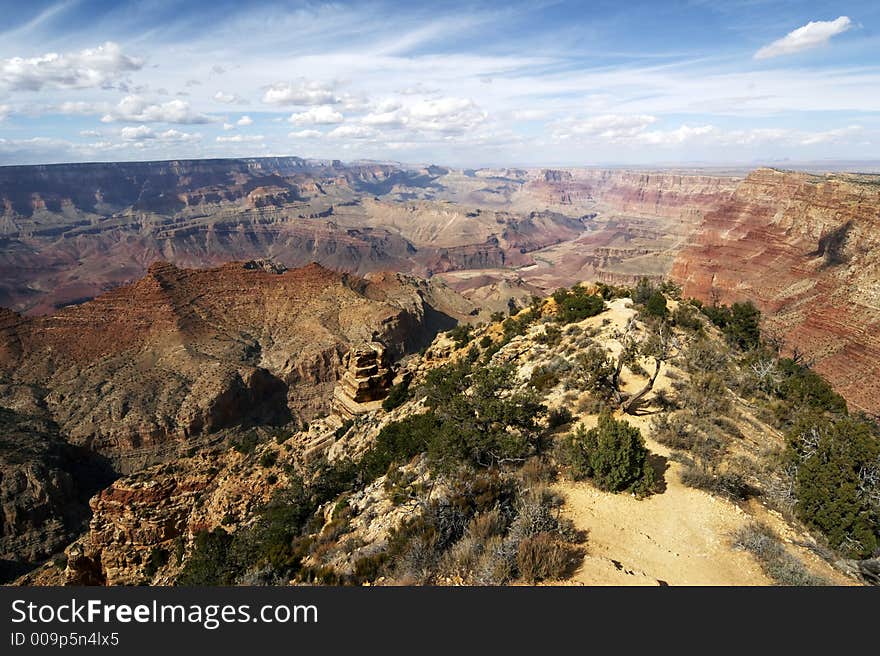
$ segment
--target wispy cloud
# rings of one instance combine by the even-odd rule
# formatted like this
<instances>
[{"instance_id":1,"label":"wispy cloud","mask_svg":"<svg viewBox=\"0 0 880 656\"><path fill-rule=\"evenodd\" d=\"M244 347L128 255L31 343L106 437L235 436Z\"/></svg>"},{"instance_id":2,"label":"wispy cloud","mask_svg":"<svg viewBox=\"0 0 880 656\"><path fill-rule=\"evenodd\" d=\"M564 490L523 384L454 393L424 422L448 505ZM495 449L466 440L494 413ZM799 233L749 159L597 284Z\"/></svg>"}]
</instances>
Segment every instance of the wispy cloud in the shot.
<instances>
[{"instance_id":1,"label":"wispy cloud","mask_svg":"<svg viewBox=\"0 0 880 656\"><path fill-rule=\"evenodd\" d=\"M399 157L474 165L486 159L514 164L542 161L578 163L613 160L644 161L672 151L721 161L737 152L774 157L869 153L880 129L880 63L864 53L872 36L867 28L845 48L828 48L822 60L782 56L823 46L856 26L849 17L810 22L755 52L751 41L756 33L782 35L797 23L778 4L748 0L750 11L720 9L717 2L685 3L659 11L646 0L638 13L629 7L561 0L543 8L514 0L502 9L440 4L430 8L389 0L292 4L268 0L260 3L182 5L172 15L157 8L164 3L144 3L135 16L108 9L88 14L74 2L58 3L41 17L38 9L21 11L17 27L0 44L0 137L7 139L4 156L25 159L109 156L223 156L301 148L316 156ZM853 0L846 10L870 28L880 17L866 0ZM697 21L711 13L723 27L707 37ZM683 49L665 36L689 27L694 36ZM186 140L189 125L200 125L201 140ZM260 35L242 46L241 33Z\"/></svg>"},{"instance_id":2,"label":"wispy cloud","mask_svg":"<svg viewBox=\"0 0 880 656\"><path fill-rule=\"evenodd\" d=\"M816 48L828 44L831 38L849 30L853 25L851 19L847 16L841 16L832 21L812 21L790 32L785 36L758 50L754 55L754 59L767 59L796 53Z\"/></svg>"}]
</instances>

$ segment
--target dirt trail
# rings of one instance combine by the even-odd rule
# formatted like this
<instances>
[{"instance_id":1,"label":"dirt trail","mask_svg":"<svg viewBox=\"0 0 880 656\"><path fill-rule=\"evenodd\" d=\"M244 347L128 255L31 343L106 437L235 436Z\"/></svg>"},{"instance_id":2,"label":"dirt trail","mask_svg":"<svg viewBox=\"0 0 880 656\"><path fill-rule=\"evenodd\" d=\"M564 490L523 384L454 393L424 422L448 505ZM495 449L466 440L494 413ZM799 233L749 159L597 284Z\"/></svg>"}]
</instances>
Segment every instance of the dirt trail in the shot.
<instances>
[{"instance_id":1,"label":"dirt trail","mask_svg":"<svg viewBox=\"0 0 880 656\"><path fill-rule=\"evenodd\" d=\"M729 535L750 521L748 515L734 505L683 485L678 480L675 462L666 473L666 490L647 499L638 500L630 495L604 493L585 483L562 482L556 489L566 497L565 513L579 529L588 531L587 556L583 564L571 579L572 583L598 585L772 585L752 556L729 547Z\"/></svg>"},{"instance_id":2,"label":"dirt trail","mask_svg":"<svg viewBox=\"0 0 880 656\"><path fill-rule=\"evenodd\" d=\"M787 549L815 573L837 584L854 584L806 549L792 545L792 541L804 540L806 536L800 535L779 516L754 501L743 507L683 484L679 477L683 465L669 460L670 449L651 439L650 414L622 417L642 431L657 474L664 481L660 492L643 500L630 495L602 492L586 482L561 481L555 489L567 499L562 511L579 529L587 532L587 554L582 565L566 583L577 585L774 585L752 555L731 547L731 536L739 529L757 519L770 525L786 544ZM609 311L582 323L600 329L605 336L622 329L634 312L627 301L618 300L609 303ZM664 364L654 390L670 390L672 381L666 375L671 369ZM622 381L626 390L634 393L644 382L630 374ZM596 425L597 416L581 416L581 422L588 429Z\"/></svg>"}]
</instances>

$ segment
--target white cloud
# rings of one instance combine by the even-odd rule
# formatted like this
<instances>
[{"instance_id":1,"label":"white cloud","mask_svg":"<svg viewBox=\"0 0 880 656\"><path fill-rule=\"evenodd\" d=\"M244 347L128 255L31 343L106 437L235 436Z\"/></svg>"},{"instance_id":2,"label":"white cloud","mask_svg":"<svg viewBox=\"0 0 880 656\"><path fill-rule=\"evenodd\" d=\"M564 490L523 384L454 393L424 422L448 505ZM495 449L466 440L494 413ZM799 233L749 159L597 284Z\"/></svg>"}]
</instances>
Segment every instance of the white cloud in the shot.
<instances>
[{"instance_id":1,"label":"white cloud","mask_svg":"<svg viewBox=\"0 0 880 656\"><path fill-rule=\"evenodd\" d=\"M605 114L585 119L568 119L558 122L554 135L557 139L565 139L575 136L594 138L609 141L618 141L631 139L643 133L647 128L659 119L650 115L633 115Z\"/></svg>"},{"instance_id":2,"label":"white cloud","mask_svg":"<svg viewBox=\"0 0 880 656\"><path fill-rule=\"evenodd\" d=\"M216 102L227 104L246 104L249 102L235 93L226 93L222 91L218 91L213 97Z\"/></svg>"},{"instance_id":3,"label":"white cloud","mask_svg":"<svg viewBox=\"0 0 880 656\"><path fill-rule=\"evenodd\" d=\"M96 130L81 130L79 133L80 136L90 138L99 138L103 136L101 132Z\"/></svg>"},{"instance_id":4,"label":"white cloud","mask_svg":"<svg viewBox=\"0 0 880 656\"><path fill-rule=\"evenodd\" d=\"M327 137L339 139L369 139L378 136L377 131L367 126L353 125L342 125L327 133Z\"/></svg>"},{"instance_id":5,"label":"white cloud","mask_svg":"<svg viewBox=\"0 0 880 656\"><path fill-rule=\"evenodd\" d=\"M833 143L839 143L848 141L853 137L860 136L864 131L861 125L851 125L846 127L808 134L801 137L798 144L806 146L818 144Z\"/></svg>"},{"instance_id":6,"label":"white cloud","mask_svg":"<svg viewBox=\"0 0 880 656\"><path fill-rule=\"evenodd\" d=\"M234 124L228 123L223 123L223 126L222 126L225 131L233 130L236 126Z\"/></svg>"},{"instance_id":7,"label":"white cloud","mask_svg":"<svg viewBox=\"0 0 880 656\"><path fill-rule=\"evenodd\" d=\"M334 93L333 86L315 81L303 80L295 84L283 82L273 84L266 90L262 99L263 103L278 105L299 105L304 106L338 104L343 100Z\"/></svg>"},{"instance_id":8,"label":"white cloud","mask_svg":"<svg viewBox=\"0 0 880 656\"><path fill-rule=\"evenodd\" d=\"M832 21L812 21L792 31L785 36L758 50L754 55L754 59L764 59L791 54L818 47L827 44L832 37L847 31L853 26L850 18L846 16L841 16Z\"/></svg>"},{"instance_id":9,"label":"white cloud","mask_svg":"<svg viewBox=\"0 0 880 656\"><path fill-rule=\"evenodd\" d=\"M140 96L131 95L124 98L100 120L106 123L116 121L141 123L160 122L182 124L201 124L215 122L215 118L202 114L193 112L188 102L181 100L173 100L163 103L152 103Z\"/></svg>"},{"instance_id":10,"label":"white cloud","mask_svg":"<svg viewBox=\"0 0 880 656\"><path fill-rule=\"evenodd\" d=\"M230 136L219 136L215 138L218 143L255 143L264 141L265 137L262 135L232 135Z\"/></svg>"},{"instance_id":11,"label":"white cloud","mask_svg":"<svg viewBox=\"0 0 880 656\"><path fill-rule=\"evenodd\" d=\"M46 88L76 89L105 86L118 79L126 73L143 68L143 60L125 55L117 43L108 42L96 48L82 50L78 52L65 54L51 53L31 58L14 57L0 60L0 81L12 89L18 90L39 91Z\"/></svg>"},{"instance_id":12,"label":"white cloud","mask_svg":"<svg viewBox=\"0 0 880 656\"><path fill-rule=\"evenodd\" d=\"M303 112L292 114L288 119L289 122L299 126L306 125L323 125L338 124L343 122L344 118L342 114L331 107L326 105L313 107Z\"/></svg>"},{"instance_id":13,"label":"white cloud","mask_svg":"<svg viewBox=\"0 0 880 656\"><path fill-rule=\"evenodd\" d=\"M0 104L0 121L5 120L11 112L9 105L4 104Z\"/></svg>"},{"instance_id":14,"label":"white cloud","mask_svg":"<svg viewBox=\"0 0 880 656\"><path fill-rule=\"evenodd\" d=\"M678 145L716 133L716 128L711 125L698 126L692 127L687 125L683 125L676 129L664 131L647 131L635 136L637 140L650 145Z\"/></svg>"},{"instance_id":15,"label":"white cloud","mask_svg":"<svg viewBox=\"0 0 880 656\"><path fill-rule=\"evenodd\" d=\"M56 106L50 108L50 111L68 115L92 115L110 111L110 105L106 103L96 103L81 101L65 101Z\"/></svg>"},{"instance_id":16,"label":"white cloud","mask_svg":"<svg viewBox=\"0 0 880 656\"><path fill-rule=\"evenodd\" d=\"M470 99L451 97L424 100L407 105L386 102L376 107L374 111L364 116L361 120L362 125L383 128L404 128L420 132L445 133L449 134L462 133L472 129L484 122L489 115Z\"/></svg>"},{"instance_id":17,"label":"white cloud","mask_svg":"<svg viewBox=\"0 0 880 656\"><path fill-rule=\"evenodd\" d=\"M155 132L147 126L143 125L136 127L125 127L120 131L120 135L124 141L130 141L137 142L149 140L155 140L165 142L184 143L197 141L201 139L201 134L196 134L188 133L172 129L161 132Z\"/></svg>"},{"instance_id":18,"label":"white cloud","mask_svg":"<svg viewBox=\"0 0 880 656\"><path fill-rule=\"evenodd\" d=\"M298 139L316 139L321 137L322 133L318 130L306 129L304 130L288 132L288 137Z\"/></svg>"},{"instance_id":19,"label":"white cloud","mask_svg":"<svg viewBox=\"0 0 880 656\"><path fill-rule=\"evenodd\" d=\"M477 107L475 103L468 99L449 97L422 101L409 108L410 125L418 129L432 130L444 132L458 132L474 127L486 119L487 113Z\"/></svg>"},{"instance_id":20,"label":"white cloud","mask_svg":"<svg viewBox=\"0 0 880 656\"><path fill-rule=\"evenodd\" d=\"M248 116L246 115L239 118L235 125L244 127L249 126L253 124L253 120Z\"/></svg>"},{"instance_id":21,"label":"white cloud","mask_svg":"<svg viewBox=\"0 0 880 656\"><path fill-rule=\"evenodd\" d=\"M123 127L120 134L125 141L135 141L155 138L155 134L152 129L144 125L136 127Z\"/></svg>"}]
</instances>

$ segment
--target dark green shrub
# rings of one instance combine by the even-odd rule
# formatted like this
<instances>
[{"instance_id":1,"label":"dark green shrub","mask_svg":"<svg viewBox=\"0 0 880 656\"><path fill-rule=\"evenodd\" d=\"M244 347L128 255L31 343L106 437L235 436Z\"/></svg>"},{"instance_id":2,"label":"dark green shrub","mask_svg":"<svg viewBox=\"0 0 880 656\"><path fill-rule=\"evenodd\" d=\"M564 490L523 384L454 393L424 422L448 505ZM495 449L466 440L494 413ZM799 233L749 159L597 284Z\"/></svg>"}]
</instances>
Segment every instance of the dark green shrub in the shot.
<instances>
[{"instance_id":1,"label":"dark green shrub","mask_svg":"<svg viewBox=\"0 0 880 656\"><path fill-rule=\"evenodd\" d=\"M160 568L164 566L169 562L171 554L166 549L159 547L154 547L150 552L144 571L145 577L149 580L153 578Z\"/></svg>"},{"instance_id":2,"label":"dark green shrub","mask_svg":"<svg viewBox=\"0 0 880 656\"><path fill-rule=\"evenodd\" d=\"M632 298L635 304L643 305L647 303L654 291L654 286L648 278L641 277L633 290Z\"/></svg>"},{"instance_id":3,"label":"dark green shrub","mask_svg":"<svg viewBox=\"0 0 880 656\"><path fill-rule=\"evenodd\" d=\"M843 397L836 393L828 382L821 376L810 369L790 359L785 358L778 361L777 368L783 377L777 386L777 395L788 403L790 410L801 413L807 410L843 415L847 414L847 406Z\"/></svg>"},{"instance_id":4,"label":"dark green shrub","mask_svg":"<svg viewBox=\"0 0 880 656\"><path fill-rule=\"evenodd\" d=\"M880 508L877 503L880 496L880 438L875 427L867 422L847 417L834 421L824 417L804 417L787 435L786 460L797 468L794 477L797 514L807 525L820 531L828 540L831 546L852 556L869 557L880 544Z\"/></svg>"},{"instance_id":5,"label":"dark green shrub","mask_svg":"<svg viewBox=\"0 0 880 656\"><path fill-rule=\"evenodd\" d=\"M617 421L608 413L602 413L599 417L597 427L587 431L581 426L566 438L561 450L562 460L570 469L575 479L590 478L600 489L617 492L626 490L638 494L649 494L654 488L654 473L648 461L649 453L639 430L625 421Z\"/></svg>"},{"instance_id":6,"label":"dark green shrub","mask_svg":"<svg viewBox=\"0 0 880 656\"><path fill-rule=\"evenodd\" d=\"M493 345L494 341L489 335L484 335L479 342L479 346L484 349L486 349Z\"/></svg>"},{"instance_id":7,"label":"dark green shrub","mask_svg":"<svg viewBox=\"0 0 880 656\"><path fill-rule=\"evenodd\" d=\"M259 462L262 467L267 468L274 466L277 462L278 454L275 450L266 450L261 456Z\"/></svg>"},{"instance_id":8,"label":"dark green shrub","mask_svg":"<svg viewBox=\"0 0 880 656\"><path fill-rule=\"evenodd\" d=\"M200 586L211 585L215 586L233 584L235 572L230 570L227 565L227 553L233 537L223 529L218 527L209 532L204 530L196 535L190 556L177 580L178 585Z\"/></svg>"},{"instance_id":9,"label":"dark green shrub","mask_svg":"<svg viewBox=\"0 0 880 656\"><path fill-rule=\"evenodd\" d=\"M667 317L669 313L665 296L660 291L654 291L648 299L645 305L645 310L648 315L659 318L663 318Z\"/></svg>"},{"instance_id":10,"label":"dark green shrub","mask_svg":"<svg viewBox=\"0 0 880 656\"><path fill-rule=\"evenodd\" d=\"M387 424L379 433L374 444L362 457L359 468L365 481L371 481L385 474L393 463L404 464L418 454L427 450L430 442L440 430L440 421L433 412L410 416L400 421Z\"/></svg>"},{"instance_id":11,"label":"dark green shrub","mask_svg":"<svg viewBox=\"0 0 880 656\"><path fill-rule=\"evenodd\" d=\"M616 370L616 364L607 351L599 346L593 345L578 354L577 361L583 376L584 388L598 396L600 400L608 400L613 396L615 389L614 379Z\"/></svg>"},{"instance_id":12,"label":"dark green shrub","mask_svg":"<svg viewBox=\"0 0 880 656\"><path fill-rule=\"evenodd\" d=\"M530 310L521 313L516 316L505 319L502 325L504 335L503 344L509 342L513 337L525 334L528 328L537 318L536 314Z\"/></svg>"},{"instance_id":13,"label":"dark green shrub","mask_svg":"<svg viewBox=\"0 0 880 656\"><path fill-rule=\"evenodd\" d=\"M468 344L472 339L471 330L471 326L467 324L460 324L447 332L447 334L453 341L456 348L461 348Z\"/></svg>"},{"instance_id":14,"label":"dark green shrub","mask_svg":"<svg viewBox=\"0 0 880 656\"><path fill-rule=\"evenodd\" d=\"M398 407L411 398L410 387L410 383L409 379L405 379L392 387L387 396L383 401L382 406L385 411L390 411Z\"/></svg>"},{"instance_id":15,"label":"dark green shrub","mask_svg":"<svg viewBox=\"0 0 880 656\"><path fill-rule=\"evenodd\" d=\"M553 298L557 305L557 319L564 324L578 322L601 313L605 307L604 299L600 296L591 294L582 286L576 286L569 289L560 289L553 293Z\"/></svg>"},{"instance_id":16,"label":"dark green shrub","mask_svg":"<svg viewBox=\"0 0 880 656\"><path fill-rule=\"evenodd\" d=\"M631 298L633 293L632 289L625 287L611 285L600 281L595 283L602 298L606 300L612 300L618 298Z\"/></svg>"},{"instance_id":17,"label":"dark green shrub","mask_svg":"<svg viewBox=\"0 0 880 656\"><path fill-rule=\"evenodd\" d=\"M467 362L441 367L429 373L425 387L427 405L433 410L441 424L428 448L429 458L433 466L442 469L463 465L478 467L489 467L505 462L519 462L538 450L541 433L537 423L546 411L534 394L514 390L515 379L512 366L472 368Z\"/></svg>"},{"instance_id":18,"label":"dark green shrub","mask_svg":"<svg viewBox=\"0 0 880 656\"><path fill-rule=\"evenodd\" d=\"M729 343L744 350L756 349L760 344L761 337L760 328L760 321L761 313L750 300L744 303L735 303L729 307L724 305L702 306L701 311L722 331Z\"/></svg>"}]
</instances>

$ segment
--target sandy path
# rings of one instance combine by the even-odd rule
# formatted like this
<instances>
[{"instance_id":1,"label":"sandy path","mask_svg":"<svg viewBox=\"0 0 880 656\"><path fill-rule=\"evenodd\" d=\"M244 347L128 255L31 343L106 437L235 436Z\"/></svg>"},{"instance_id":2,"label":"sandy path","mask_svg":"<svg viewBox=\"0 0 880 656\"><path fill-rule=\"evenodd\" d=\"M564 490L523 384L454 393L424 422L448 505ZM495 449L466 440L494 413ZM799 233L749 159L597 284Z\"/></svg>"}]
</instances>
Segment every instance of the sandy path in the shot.
<instances>
[{"instance_id":1,"label":"sandy path","mask_svg":"<svg viewBox=\"0 0 880 656\"><path fill-rule=\"evenodd\" d=\"M676 463L670 463L673 467L666 472L667 490L642 501L629 495L604 493L585 483L560 483L556 489L566 497L565 513L579 529L588 531L587 558L572 578L573 583L596 585L765 585L772 584L749 554L731 549L728 535L748 522L748 516L735 505L682 485L675 474Z\"/></svg>"}]
</instances>

